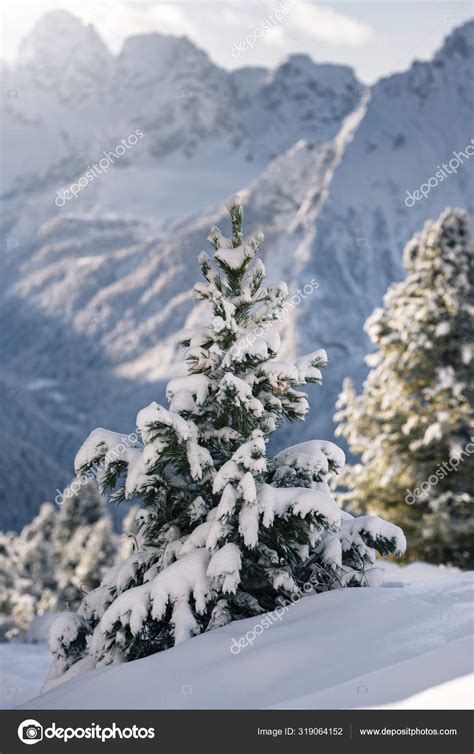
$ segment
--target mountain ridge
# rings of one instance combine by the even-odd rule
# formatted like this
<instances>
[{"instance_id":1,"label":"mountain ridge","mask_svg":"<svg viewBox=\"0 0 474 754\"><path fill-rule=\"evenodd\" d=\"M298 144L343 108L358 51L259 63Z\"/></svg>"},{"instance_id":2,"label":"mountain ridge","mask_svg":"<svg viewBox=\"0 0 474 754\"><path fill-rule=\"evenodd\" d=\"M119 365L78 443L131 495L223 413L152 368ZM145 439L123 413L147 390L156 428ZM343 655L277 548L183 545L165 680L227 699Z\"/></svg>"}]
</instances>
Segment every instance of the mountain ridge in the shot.
<instances>
[{"instance_id":1,"label":"mountain ridge","mask_svg":"<svg viewBox=\"0 0 474 754\"><path fill-rule=\"evenodd\" d=\"M163 87L148 97L138 116L136 88L117 106L134 114L97 134L86 130L97 126L103 114L118 112L99 103L76 102L37 87L24 70L16 83L19 97L7 98L3 158L12 167L3 186L3 236L8 240L0 264L5 290L0 296L3 426L0 431L1 527L20 527L71 473L73 454L89 431L100 424L122 432L133 431L136 412L152 400L164 400L165 381L184 368L176 346L179 330L197 322L201 314L189 295L198 274L197 255L207 244L208 227L225 222L224 200L239 190L245 198L247 232L260 228L266 233L263 256L271 280L287 279L294 290L314 278L320 284L316 292L288 315L282 324L284 346L288 354L326 347L330 359L321 387L310 390L314 408L305 425L287 428L286 445L295 437L331 437L333 407L343 376L351 375L359 385L367 372L363 357L370 347L362 325L391 282L402 277L401 252L410 235L449 205L464 207L473 214L472 165L468 161L411 208L405 205L406 191L415 191L453 150L461 150L472 134L472 92L469 88L474 21L452 33L433 60L381 80L370 91L360 85L346 66L324 66L299 55L270 72L255 67L228 73L212 69L214 77L188 91L189 79L182 78L177 92L172 70ZM59 210L54 203L56 192L83 175L85 167L145 121L150 124L141 141ZM21 469L29 452L34 456L35 475L12 476L10 466ZM205 113L211 82L223 95ZM25 99L19 83L27 81L35 94ZM308 121L301 118L300 101L313 110ZM4 86L15 88L15 73L9 72ZM60 135L56 119L69 112ZM230 100L236 107L220 119ZM173 118L163 125L162 112Z\"/></svg>"}]
</instances>

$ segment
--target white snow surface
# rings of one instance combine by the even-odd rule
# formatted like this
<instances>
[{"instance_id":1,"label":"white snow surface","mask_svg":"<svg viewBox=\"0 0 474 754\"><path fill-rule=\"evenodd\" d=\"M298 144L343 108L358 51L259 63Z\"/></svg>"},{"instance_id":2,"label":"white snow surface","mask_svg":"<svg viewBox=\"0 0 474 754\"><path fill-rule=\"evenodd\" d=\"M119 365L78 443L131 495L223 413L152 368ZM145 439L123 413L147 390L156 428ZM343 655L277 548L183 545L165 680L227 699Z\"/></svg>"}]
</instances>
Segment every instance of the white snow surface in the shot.
<instances>
[{"instance_id":1,"label":"white snow surface","mask_svg":"<svg viewBox=\"0 0 474 754\"><path fill-rule=\"evenodd\" d=\"M194 638L174 648L139 661L100 668L69 680L22 706L29 709L82 708L331 708L393 707L445 708L444 689L449 691L447 698L450 707L471 707L472 697L468 674L472 672L473 626L473 575L414 563L405 569L390 564L385 571L385 585L380 587L339 590L305 598L290 608L265 631L253 633L262 616L237 622ZM234 641L246 636L255 638L235 654L229 649ZM411 580L418 571L423 581Z\"/></svg>"},{"instance_id":2,"label":"white snow surface","mask_svg":"<svg viewBox=\"0 0 474 754\"><path fill-rule=\"evenodd\" d=\"M51 654L46 642L38 643L8 642L10 643L0 643L0 709L9 709L25 702L40 692L51 662Z\"/></svg>"},{"instance_id":3,"label":"white snow surface","mask_svg":"<svg viewBox=\"0 0 474 754\"><path fill-rule=\"evenodd\" d=\"M328 466L327 458L334 463L338 468L343 468L345 464L345 455L342 449L333 443L325 440L311 440L306 442L297 444L289 447L277 454L274 459L278 461L278 465L286 465L301 469L318 471L322 469L327 472Z\"/></svg>"},{"instance_id":4,"label":"white snow surface","mask_svg":"<svg viewBox=\"0 0 474 754\"><path fill-rule=\"evenodd\" d=\"M469 673L466 675L446 682L416 694L398 703L383 705L387 709L427 709L425 708L446 710L451 709L473 709L474 705L474 673Z\"/></svg>"}]
</instances>

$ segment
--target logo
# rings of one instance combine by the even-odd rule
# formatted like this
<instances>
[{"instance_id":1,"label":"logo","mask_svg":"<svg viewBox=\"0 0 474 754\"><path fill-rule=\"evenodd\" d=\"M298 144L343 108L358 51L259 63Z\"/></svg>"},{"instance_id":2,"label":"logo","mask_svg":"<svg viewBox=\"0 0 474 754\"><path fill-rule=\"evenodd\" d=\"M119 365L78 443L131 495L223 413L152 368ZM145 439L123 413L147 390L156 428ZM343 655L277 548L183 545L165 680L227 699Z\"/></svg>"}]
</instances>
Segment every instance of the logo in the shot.
<instances>
[{"instance_id":1,"label":"logo","mask_svg":"<svg viewBox=\"0 0 474 754\"><path fill-rule=\"evenodd\" d=\"M39 722L33 719L28 719L21 723L18 728L18 738L24 743L28 745L36 744L43 739L43 727Z\"/></svg>"},{"instance_id":2,"label":"logo","mask_svg":"<svg viewBox=\"0 0 474 754\"><path fill-rule=\"evenodd\" d=\"M73 739L91 739L105 742L111 739L154 739L156 730L152 727L147 728L134 725L130 727L120 727L114 722L109 727L96 723L86 727L60 727L54 722L48 727L43 727L37 720L29 719L22 722L18 728L18 737L24 743L30 745L42 740L59 739L66 743Z\"/></svg>"}]
</instances>

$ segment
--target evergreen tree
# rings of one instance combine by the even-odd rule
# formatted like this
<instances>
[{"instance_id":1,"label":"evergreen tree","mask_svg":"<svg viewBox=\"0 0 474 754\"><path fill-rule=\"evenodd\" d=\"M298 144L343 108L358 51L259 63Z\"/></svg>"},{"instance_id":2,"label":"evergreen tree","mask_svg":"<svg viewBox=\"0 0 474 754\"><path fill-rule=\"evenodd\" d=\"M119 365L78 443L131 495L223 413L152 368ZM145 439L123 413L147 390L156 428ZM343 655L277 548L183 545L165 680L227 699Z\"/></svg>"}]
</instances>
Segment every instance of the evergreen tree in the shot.
<instances>
[{"instance_id":1,"label":"evergreen tree","mask_svg":"<svg viewBox=\"0 0 474 754\"><path fill-rule=\"evenodd\" d=\"M33 614L32 599L23 599L22 594L22 583L19 576L18 555L16 548L16 536L13 532L9 533L0 532L0 642L12 639L22 630L27 628Z\"/></svg>"},{"instance_id":2,"label":"evergreen tree","mask_svg":"<svg viewBox=\"0 0 474 754\"><path fill-rule=\"evenodd\" d=\"M74 479L63 494L63 501L60 506L55 525L54 538L55 548L58 552L68 544L79 527L92 525L99 521L106 513L105 500L99 493L95 484L91 481L81 485L75 492Z\"/></svg>"},{"instance_id":3,"label":"evergreen tree","mask_svg":"<svg viewBox=\"0 0 474 754\"><path fill-rule=\"evenodd\" d=\"M37 601L47 594L51 595L51 602L53 602L52 594L54 593L56 585L55 572L56 562L53 541L56 518L56 510L51 502L45 502L41 506L37 516L33 518L31 522L25 526L19 535L16 545L19 558L19 567L20 575L27 585L26 589Z\"/></svg>"},{"instance_id":4,"label":"evergreen tree","mask_svg":"<svg viewBox=\"0 0 474 754\"><path fill-rule=\"evenodd\" d=\"M53 535L53 544L55 556L55 577L57 584L57 594L59 602L72 608L78 606L84 594L98 586L106 571L114 561L118 545L117 538L113 533L111 520L106 511L104 498L99 493L95 484L89 482L81 486L77 492L73 492L73 484L66 492L70 491L69 495L64 494L64 501L57 515Z\"/></svg>"},{"instance_id":5,"label":"evergreen tree","mask_svg":"<svg viewBox=\"0 0 474 754\"><path fill-rule=\"evenodd\" d=\"M59 510L50 503L44 503L36 517L17 535L0 533L0 634L10 638L26 630L35 616L67 607L75 610L80 604L84 595L98 586L105 573L116 560L118 549L118 536L113 532L111 518L106 511L104 498L97 492L97 487L89 482L80 486L77 492L72 492L73 484L65 491L64 502Z\"/></svg>"},{"instance_id":6,"label":"evergreen tree","mask_svg":"<svg viewBox=\"0 0 474 754\"><path fill-rule=\"evenodd\" d=\"M474 536L473 498L474 480L472 459L468 456L474 452L474 426L472 370L474 347L474 275L473 250L465 214L458 210L446 210L437 221L427 223L422 232L414 237L404 251L407 279L391 286L385 296L383 309L377 309L366 323L366 329L377 349L368 359L371 370L360 395L356 395L350 382L346 383L339 402L339 433L347 439L352 453L361 456L361 462L345 470L341 480L349 488L343 497L354 509L382 513L403 527L410 543L410 557L473 568L472 544Z\"/></svg>"},{"instance_id":7,"label":"evergreen tree","mask_svg":"<svg viewBox=\"0 0 474 754\"><path fill-rule=\"evenodd\" d=\"M80 661L74 672L96 665L144 657L236 619L256 615L307 592L308 584L315 592L343 586L364 586L370 583L376 550L383 554L403 552L405 544L401 529L372 516L355 518L339 509L331 495L328 483L344 464L344 453L332 443L316 440L288 448L269 460L266 451L270 436L284 421L303 420L308 409L307 397L296 386L321 382L321 371L328 359L321 349L289 363L276 359L281 342L275 326L283 312L287 291L285 283L264 287L264 266L256 256L263 239L261 232L244 241L242 230L243 209L238 197L230 201L231 237L226 238L214 227L208 238L214 250L213 261L204 251L198 259L205 281L195 285L195 295L208 304L209 320L183 336L189 375L171 380L167 387L168 409L154 402L137 413L138 439L131 443L127 437L101 428L93 431L76 456L75 467L80 474L94 469L102 491L108 491L113 501L140 497L144 507L134 553L107 574L99 587L85 597L78 613L62 616L51 633L51 646L56 656L49 678L55 678Z\"/></svg>"}]
</instances>

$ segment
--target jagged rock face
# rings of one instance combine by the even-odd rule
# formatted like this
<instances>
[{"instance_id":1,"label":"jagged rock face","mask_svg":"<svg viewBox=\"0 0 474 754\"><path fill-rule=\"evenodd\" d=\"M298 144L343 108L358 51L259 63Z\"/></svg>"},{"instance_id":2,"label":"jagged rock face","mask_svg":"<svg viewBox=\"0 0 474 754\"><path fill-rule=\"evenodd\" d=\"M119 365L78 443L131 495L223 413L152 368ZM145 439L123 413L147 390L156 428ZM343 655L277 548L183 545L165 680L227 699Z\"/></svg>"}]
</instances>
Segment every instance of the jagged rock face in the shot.
<instances>
[{"instance_id":1,"label":"jagged rock face","mask_svg":"<svg viewBox=\"0 0 474 754\"><path fill-rule=\"evenodd\" d=\"M317 64L299 54L273 71L253 67L230 73L218 68L188 40L155 34L130 38L117 58L110 54L94 31L63 11L48 15L25 41L17 67L2 71L2 86L11 93L3 99L3 238L8 239L0 263L4 292L0 295L1 403L5 419L0 432L1 528L18 527L71 476L73 454L91 428L100 425L131 432L138 407L162 399L164 382L183 367L176 349L177 332L200 318L189 295L198 274L197 255L205 247L209 227L224 221L224 199L245 186L248 232L261 228L266 236L263 257L271 278L286 279L295 290L315 278L320 286L282 322L288 354L325 347L330 357L323 384L313 391L314 416L297 429L298 440L331 435L334 402L344 375L360 381L365 373L363 357L369 346L362 327L366 317L380 302L388 284L402 275L400 259L403 245L428 217L434 217L448 204L472 209L472 164L469 160L412 207L405 205L406 191L413 192L471 139L473 23L453 33L434 60L378 82L366 102L362 88L348 67ZM139 127L144 138L60 209L55 204L56 192L83 175L86 167ZM66 67L57 66L48 52L59 28L63 43L72 50ZM10 468L24 469L30 455L34 473L12 474Z\"/></svg>"},{"instance_id":2,"label":"jagged rock face","mask_svg":"<svg viewBox=\"0 0 474 754\"><path fill-rule=\"evenodd\" d=\"M313 317L307 306L298 311L302 321L297 326L303 350L316 341L328 350L333 362L324 398L333 404L343 377L348 374L360 384L366 373L364 357L371 345L362 330L364 321L376 305L380 305L388 285L404 275L401 260L403 247L412 235L419 230L427 219L437 217L446 206L465 208L472 216L474 209L474 157L466 156L466 146L473 153L472 113L474 106L474 89L468 84L474 58L474 21L453 32L432 62L414 64L409 71L382 80L374 87L364 116L351 141L347 141L339 164L334 172L326 201L307 215L305 221L308 231L297 252L303 262L297 275L303 279L316 276L320 282ZM426 185L442 166L453 160L455 171ZM424 194L418 199L409 199L423 185ZM463 153L462 163L456 166L454 152Z\"/></svg>"},{"instance_id":3,"label":"jagged rock face","mask_svg":"<svg viewBox=\"0 0 474 754\"><path fill-rule=\"evenodd\" d=\"M34 29L23 41L20 46L18 61L18 68L23 81L34 85L40 92L51 92L59 101L66 102L82 101L92 98L106 83L110 76L113 57L92 27L83 25L72 15L64 11L54 11L39 19Z\"/></svg>"}]
</instances>

